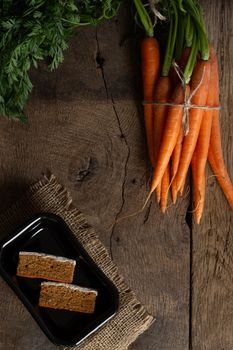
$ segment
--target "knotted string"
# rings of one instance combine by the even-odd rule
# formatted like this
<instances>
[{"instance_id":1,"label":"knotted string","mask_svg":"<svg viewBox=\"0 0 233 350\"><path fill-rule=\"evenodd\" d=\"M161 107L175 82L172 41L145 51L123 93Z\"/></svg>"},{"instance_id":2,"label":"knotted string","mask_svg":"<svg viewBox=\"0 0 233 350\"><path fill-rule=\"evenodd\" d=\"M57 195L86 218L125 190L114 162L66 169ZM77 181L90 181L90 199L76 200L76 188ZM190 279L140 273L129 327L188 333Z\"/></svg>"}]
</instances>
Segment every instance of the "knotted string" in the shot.
<instances>
[{"instance_id":1,"label":"knotted string","mask_svg":"<svg viewBox=\"0 0 233 350\"><path fill-rule=\"evenodd\" d=\"M196 105L191 103L192 98L193 98L199 89L203 82L205 71L205 67L204 67L202 76L200 81L197 86L192 92L189 96L187 96L186 87L186 83L182 71L178 65L174 60L172 64L174 68L176 73L180 80L184 91L184 103L180 104L173 103L169 102L149 101L143 101L143 105L153 105L168 106L183 107L183 112L182 123L185 137L188 134L189 130L189 113L190 109L195 109L214 110L220 110L221 108L220 106Z\"/></svg>"}]
</instances>

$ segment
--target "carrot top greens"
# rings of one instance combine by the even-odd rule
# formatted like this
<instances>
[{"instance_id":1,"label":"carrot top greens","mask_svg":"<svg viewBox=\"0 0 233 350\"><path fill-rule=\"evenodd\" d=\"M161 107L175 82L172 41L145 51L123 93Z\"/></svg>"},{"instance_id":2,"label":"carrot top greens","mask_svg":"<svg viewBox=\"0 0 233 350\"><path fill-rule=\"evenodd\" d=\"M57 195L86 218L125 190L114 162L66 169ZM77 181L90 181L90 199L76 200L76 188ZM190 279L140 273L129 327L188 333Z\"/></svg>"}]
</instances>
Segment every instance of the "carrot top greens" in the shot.
<instances>
[{"instance_id":1,"label":"carrot top greens","mask_svg":"<svg viewBox=\"0 0 233 350\"><path fill-rule=\"evenodd\" d=\"M153 25L157 20L162 18L166 26L169 26L168 34L166 40L166 48L162 68L162 76L168 76L173 59L178 60L180 57L184 47L191 47L191 53L184 71L184 79L186 83L188 83L192 75L196 60L197 54L199 52L202 59L207 61L209 57L209 50L208 41L202 10L197 0L162 0L158 1L152 0L145 1L139 0L134 0L136 10L147 35L152 36L154 31Z\"/></svg>"},{"instance_id":2,"label":"carrot top greens","mask_svg":"<svg viewBox=\"0 0 233 350\"><path fill-rule=\"evenodd\" d=\"M134 2L140 21L141 22L146 33L149 37L153 37L154 35L154 27L150 16L148 12L144 6L141 0L134 0Z\"/></svg>"},{"instance_id":3,"label":"carrot top greens","mask_svg":"<svg viewBox=\"0 0 233 350\"><path fill-rule=\"evenodd\" d=\"M109 19L116 15L120 5L125 0L2 0L0 6L0 114L12 118L27 122L27 118L23 110L28 97L33 87L28 73L32 66L37 68L39 60L50 58L49 70L56 69L64 59L63 52L68 47L69 39L74 33L75 27L86 25L95 25L103 19ZM147 35L153 38L156 19L164 20L165 25L169 27L165 56L162 69L162 75L168 75L173 59L178 59L184 46L192 46L193 53L190 58L185 69L185 80L188 82L192 74L197 51L199 51L202 59L207 60L209 55L208 41L201 8L196 0L134 0L137 16Z\"/></svg>"},{"instance_id":4,"label":"carrot top greens","mask_svg":"<svg viewBox=\"0 0 233 350\"><path fill-rule=\"evenodd\" d=\"M199 224L203 213L206 193L206 165L208 159L216 177L232 209L233 209L233 186L224 162L221 141L219 117L219 85L217 56L213 47L209 45L202 10L197 0L134 0L136 15L136 21L143 30L143 36L141 42L141 67L143 91L143 101L144 121L148 153L153 170L153 175L149 193L141 209L131 216L136 215L144 210L155 190L162 213L166 212L171 187L172 200L175 205L179 194L183 194L190 167L192 176L193 212L195 222Z\"/></svg>"},{"instance_id":5,"label":"carrot top greens","mask_svg":"<svg viewBox=\"0 0 233 350\"><path fill-rule=\"evenodd\" d=\"M32 85L28 73L31 66L38 67L38 61L50 57L49 69L54 70L64 59L63 52L68 46L69 39L74 33L74 28L79 26L91 24L96 24L103 19L109 19L116 15L120 5L123 0L2 0L0 6L0 114L8 117L27 121L27 118L23 111L28 96L32 89Z\"/></svg>"}]
</instances>

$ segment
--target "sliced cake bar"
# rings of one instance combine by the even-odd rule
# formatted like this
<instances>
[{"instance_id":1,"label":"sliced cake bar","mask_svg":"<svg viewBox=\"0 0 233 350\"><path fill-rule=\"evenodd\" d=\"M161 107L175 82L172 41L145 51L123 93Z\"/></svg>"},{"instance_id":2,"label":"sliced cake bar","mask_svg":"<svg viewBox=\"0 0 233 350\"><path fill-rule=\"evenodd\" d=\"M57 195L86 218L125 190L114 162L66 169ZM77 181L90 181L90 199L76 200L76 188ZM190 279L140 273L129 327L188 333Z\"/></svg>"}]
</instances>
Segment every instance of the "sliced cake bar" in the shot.
<instances>
[{"instance_id":1,"label":"sliced cake bar","mask_svg":"<svg viewBox=\"0 0 233 350\"><path fill-rule=\"evenodd\" d=\"M97 294L97 291L90 289L74 285L62 283L46 282L42 282L41 285L40 295L39 302L39 306L42 307L57 309L61 309L83 313L94 313Z\"/></svg>"},{"instance_id":2,"label":"sliced cake bar","mask_svg":"<svg viewBox=\"0 0 233 350\"><path fill-rule=\"evenodd\" d=\"M21 251L19 254L19 258L16 275L18 276L32 278L38 278L55 281L61 282L72 283L76 264L76 261L62 257L33 252L29 252Z\"/></svg>"}]
</instances>

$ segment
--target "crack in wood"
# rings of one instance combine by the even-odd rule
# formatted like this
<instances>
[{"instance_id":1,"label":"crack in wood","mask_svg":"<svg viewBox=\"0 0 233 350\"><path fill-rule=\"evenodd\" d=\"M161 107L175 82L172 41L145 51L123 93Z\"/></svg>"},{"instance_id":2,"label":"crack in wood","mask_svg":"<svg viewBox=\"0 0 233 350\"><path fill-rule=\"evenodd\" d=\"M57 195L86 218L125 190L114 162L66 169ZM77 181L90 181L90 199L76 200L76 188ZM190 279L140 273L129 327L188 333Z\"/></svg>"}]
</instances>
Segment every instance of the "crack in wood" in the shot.
<instances>
[{"instance_id":1,"label":"crack in wood","mask_svg":"<svg viewBox=\"0 0 233 350\"><path fill-rule=\"evenodd\" d=\"M124 171L124 178L122 184L122 192L121 190L122 196L122 202L121 207L120 207L118 212L115 217L115 220L116 222L122 212L125 202L125 187L127 175L127 167L130 156L130 148L127 139L123 133L122 127L121 125L119 116L116 109L115 102L112 95L111 94L111 99L112 105L117 121L119 130L120 130L122 140L123 140L127 149L126 162L125 160ZM110 238L110 253L112 260L113 258L113 254L112 241L116 224L115 222L114 224L111 231Z\"/></svg>"},{"instance_id":2,"label":"crack in wood","mask_svg":"<svg viewBox=\"0 0 233 350\"><path fill-rule=\"evenodd\" d=\"M192 350L193 346L193 333L192 335L193 327L193 229L192 208L192 200L191 202L192 194L192 188L193 187L189 186L190 190L190 200L186 213L185 217L186 225L188 226L190 234L190 239L189 254L190 258L189 269L189 325L188 334L189 350Z\"/></svg>"},{"instance_id":3,"label":"crack in wood","mask_svg":"<svg viewBox=\"0 0 233 350\"><path fill-rule=\"evenodd\" d=\"M97 68L101 70L101 74L103 80L107 98L110 99L112 106L117 122L120 133L120 137L125 144L127 151L124 167L124 177L122 183L122 189L121 193L122 199L121 204L118 211L115 216L114 223L111 230L110 234L109 243L109 248L111 257L113 260L113 241L116 225L119 218L123 210L125 203L125 188L127 177L127 171L128 163L130 156L130 148L126 137L123 131L119 115L118 114L115 102L113 97L110 93L108 87L108 83L106 78L104 65L105 61L101 54L100 45L97 28L96 30L96 35L97 51L96 56ZM192 315L192 278L193 268L192 253L193 249L192 234L193 227L192 223L191 206L191 201L187 210L185 220L190 232L190 285L189 308L189 348L192 349L192 322L193 324ZM146 212L143 223L146 224L149 218L151 209L151 203ZM117 242L119 237L116 237Z\"/></svg>"},{"instance_id":4,"label":"crack in wood","mask_svg":"<svg viewBox=\"0 0 233 350\"><path fill-rule=\"evenodd\" d=\"M190 232L190 254L189 281L190 284L189 289L189 350L192 350L193 346L193 339L192 335L193 327L193 253L192 255L193 249L193 239L192 234L193 236L192 224L190 227L187 222Z\"/></svg>"},{"instance_id":5,"label":"crack in wood","mask_svg":"<svg viewBox=\"0 0 233 350\"><path fill-rule=\"evenodd\" d=\"M228 231L227 233L225 242L224 247L224 251L223 249L224 253L226 253L228 252L229 239L230 237L231 223L231 218L230 216L229 227Z\"/></svg>"},{"instance_id":6,"label":"crack in wood","mask_svg":"<svg viewBox=\"0 0 233 350\"><path fill-rule=\"evenodd\" d=\"M192 209L191 211L192 207L191 202L190 202L185 215L185 219L186 223L189 228L190 232L192 231L193 222L192 219Z\"/></svg>"},{"instance_id":7,"label":"crack in wood","mask_svg":"<svg viewBox=\"0 0 233 350\"><path fill-rule=\"evenodd\" d=\"M105 59L102 57L100 49L98 34L98 30L96 27L96 31L95 35L97 48L96 55L97 68L101 70L101 73L105 89L106 93L107 100L109 97L109 95L107 86L107 82L105 76L104 69L104 65Z\"/></svg>"},{"instance_id":8,"label":"crack in wood","mask_svg":"<svg viewBox=\"0 0 233 350\"><path fill-rule=\"evenodd\" d=\"M110 253L112 260L113 258L112 243L116 222L122 212L125 202L125 187L127 176L127 167L130 156L130 148L126 137L123 131L118 113L116 107L114 99L112 95L111 96L111 102L114 113L116 117L117 122L120 133L120 136L122 140L125 144L127 151L125 163L124 168L124 178L122 184L122 192L121 190L122 201L121 205L117 213L116 213L114 222L110 235ZM104 63L105 61L101 54L101 53L98 34L98 30L96 27L96 43L97 45L96 60L98 67L101 71L102 78L104 83L104 85L106 92L107 99L109 99L109 94L107 81L105 76L104 67Z\"/></svg>"}]
</instances>

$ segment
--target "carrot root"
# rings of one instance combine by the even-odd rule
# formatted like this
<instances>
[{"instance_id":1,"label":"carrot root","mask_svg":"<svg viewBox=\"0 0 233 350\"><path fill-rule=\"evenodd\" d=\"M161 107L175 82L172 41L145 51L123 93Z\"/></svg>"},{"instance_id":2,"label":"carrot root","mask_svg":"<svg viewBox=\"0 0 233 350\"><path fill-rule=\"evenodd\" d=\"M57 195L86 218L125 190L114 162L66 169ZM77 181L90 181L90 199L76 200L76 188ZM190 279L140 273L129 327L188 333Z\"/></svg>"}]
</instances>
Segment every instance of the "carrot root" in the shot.
<instances>
[{"instance_id":1,"label":"carrot root","mask_svg":"<svg viewBox=\"0 0 233 350\"><path fill-rule=\"evenodd\" d=\"M167 204L169 192L170 178L170 169L169 165L168 165L163 176L161 183L161 203L160 201L161 210L164 214L167 208Z\"/></svg>"},{"instance_id":2,"label":"carrot root","mask_svg":"<svg viewBox=\"0 0 233 350\"><path fill-rule=\"evenodd\" d=\"M188 171L198 138L204 111L204 109L200 109L189 109L189 132L184 138L178 172L177 173L177 185L179 191ZM191 92L195 92L192 99L192 104L197 105L205 105L206 103L209 85L210 75L210 65L209 61L205 61L199 60L196 65L192 76L191 87ZM196 91L197 87L199 89Z\"/></svg>"},{"instance_id":3,"label":"carrot root","mask_svg":"<svg viewBox=\"0 0 233 350\"><path fill-rule=\"evenodd\" d=\"M176 106L176 104L182 104L184 101L184 96L189 95L189 86L187 85L184 92L184 90L181 84L179 84L176 89L170 101L175 105L169 107L167 116L164 128L164 132L159 150L157 162L154 172L151 187L152 193L160 183L165 172L167 166L170 160L170 158L174 149L179 135L183 113L183 107L179 106Z\"/></svg>"}]
</instances>

